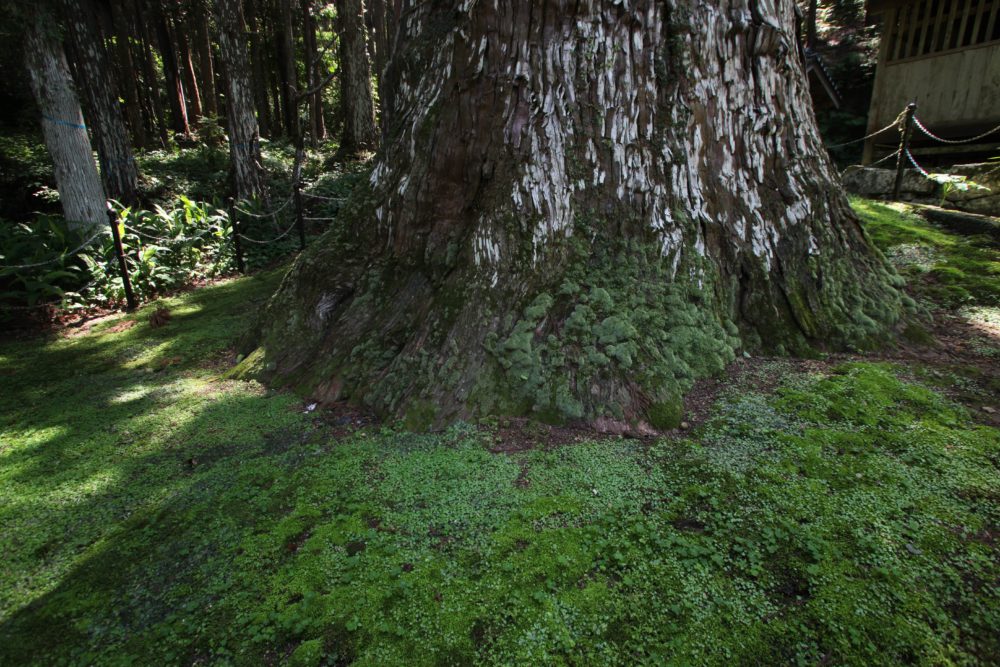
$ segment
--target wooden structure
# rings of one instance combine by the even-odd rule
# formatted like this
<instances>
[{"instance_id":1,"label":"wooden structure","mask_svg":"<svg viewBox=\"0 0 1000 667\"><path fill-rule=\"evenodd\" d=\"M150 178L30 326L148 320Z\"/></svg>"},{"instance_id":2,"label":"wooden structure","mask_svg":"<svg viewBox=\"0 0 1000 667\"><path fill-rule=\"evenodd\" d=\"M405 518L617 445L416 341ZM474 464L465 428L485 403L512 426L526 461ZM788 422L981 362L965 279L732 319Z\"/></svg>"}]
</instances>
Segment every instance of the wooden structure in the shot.
<instances>
[{"instance_id":1,"label":"wooden structure","mask_svg":"<svg viewBox=\"0 0 1000 667\"><path fill-rule=\"evenodd\" d=\"M918 103L917 115L930 130L948 139L970 137L1000 124L1000 0L868 0L868 15L882 24L882 36L869 115L868 134L891 123L910 102ZM995 134L974 144L951 146L929 141L919 133L915 133L912 154L925 156L928 162L982 159L996 155L1000 149L1000 135ZM896 150L899 139L898 132L887 132L865 143L863 163L868 164Z\"/></svg>"}]
</instances>

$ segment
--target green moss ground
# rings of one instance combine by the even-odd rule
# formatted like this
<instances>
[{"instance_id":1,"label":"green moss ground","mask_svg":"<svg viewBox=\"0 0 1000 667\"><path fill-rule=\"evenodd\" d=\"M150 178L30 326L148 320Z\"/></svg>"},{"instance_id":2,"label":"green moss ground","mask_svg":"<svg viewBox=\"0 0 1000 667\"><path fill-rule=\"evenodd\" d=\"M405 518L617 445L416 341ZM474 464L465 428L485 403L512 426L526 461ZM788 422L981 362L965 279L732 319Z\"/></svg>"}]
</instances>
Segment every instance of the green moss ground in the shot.
<instances>
[{"instance_id":1,"label":"green moss ground","mask_svg":"<svg viewBox=\"0 0 1000 667\"><path fill-rule=\"evenodd\" d=\"M1000 651L1000 568L996 540L1000 517L1000 431L976 424L965 408L943 397L968 377L877 363L802 366L773 361L726 389L709 421L684 438L647 442L613 439L495 454L498 434L462 424L436 434L412 434L388 425L346 435L290 394L269 392L257 384L223 380L227 351L275 286L277 274L218 284L168 301L175 317L166 327L151 329L143 312L102 322L83 335L0 346L0 665L204 664L393 665L452 664L993 664ZM920 243L941 257L996 262L996 254L875 204L856 202L871 235L889 255L898 244ZM1000 293L985 283L970 294L982 308Z\"/></svg>"},{"instance_id":2,"label":"green moss ground","mask_svg":"<svg viewBox=\"0 0 1000 667\"><path fill-rule=\"evenodd\" d=\"M988 237L963 236L930 224L920 217L910 213L905 205L883 203L854 198L852 205L865 221L868 234L902 275L908 279L908 284L915 293L939 306L953 307L973 303L990 306L1000 306L1000 253Z\"/></svg>"}]
</instances>

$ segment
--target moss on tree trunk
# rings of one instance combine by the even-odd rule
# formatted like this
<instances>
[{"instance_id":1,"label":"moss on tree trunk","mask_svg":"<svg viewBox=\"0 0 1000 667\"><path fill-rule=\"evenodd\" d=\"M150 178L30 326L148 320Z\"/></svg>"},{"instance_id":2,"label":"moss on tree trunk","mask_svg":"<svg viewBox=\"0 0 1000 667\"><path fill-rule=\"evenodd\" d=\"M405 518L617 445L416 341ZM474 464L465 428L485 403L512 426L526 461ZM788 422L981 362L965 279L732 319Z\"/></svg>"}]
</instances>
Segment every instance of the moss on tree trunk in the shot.
<instances>
[{"instance_id":1,"label":"moss on tree trunk","mask_svg":"<svg viewBox=\"0 0 1000 667\"><path fill-rule=\"evenodd\" d=\"M845 347L879 344L905 308L892 275L861 232L820 144L794 39L792 4L721 2L543 2L420 3L408 14L386 73L387 140L364 187L354 193L339 227L306 251L287 275L254 336L259 371L274 383L290 385L321 400L352 399L418 427L486 413L527 414L550 421L582 420L616 429L657 430L677 424L681 397L696 378L718 372L743 348L803 352L817 345Z\"/></svg>"}]
</instances>

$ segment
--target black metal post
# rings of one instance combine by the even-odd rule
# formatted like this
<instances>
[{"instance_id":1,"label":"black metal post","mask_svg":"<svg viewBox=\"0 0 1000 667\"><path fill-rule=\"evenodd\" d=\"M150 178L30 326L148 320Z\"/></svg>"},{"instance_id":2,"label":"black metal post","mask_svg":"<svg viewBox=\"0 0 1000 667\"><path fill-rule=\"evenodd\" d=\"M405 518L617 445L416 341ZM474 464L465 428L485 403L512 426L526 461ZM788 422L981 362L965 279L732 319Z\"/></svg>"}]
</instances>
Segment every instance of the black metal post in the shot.
<instances>
[{"instance_id":1,"label":"black metal post","mask_svg":"<svg viewBox=\"0 0 1000 667\"><path fill-rule=\"evenodd\" d=\"M127 304L126 310L131 311L136 310L138 304L131 285L128 269L121 238L118 227L118 221L116 213L109 203L107 212L109 221L111 227L115 251L118 262Z\"/></svg>"},{"instance_id":2,"label":"black metal post","mask_svg":"<svg viewBox=\"0 0 1000 667\"><path fill-rule=\"evenodd\" d=\"M296 213L296 222L300 244L300 250L304 250L306 245L305 240L303 213L301 197L301 184L297 179L294 185L294 193Z\"/></svg>"},{"instance_id":3,"label":"black metal post","mask_svg":"<svg viewBox=\"0 0 1000 667\"><path fill-rule=\"evenodd\" d=\"M239 231L238 217L234 198L230 197L229 204L229 212L233 238L237 267L240 273L245 274L246 272L242 248Z\"/></svg>"},{"instance_id":4,"label":"black metal post","mask_svg":"<svg viewBox=\"0 0 1000 667\"><path fill-rule=\"evenodd\" d=\"M909 144L913 128L913 119L917 106L916 102L912 102L907 107L904 113L903 125L900 131L901 133L894 186L893 191L893 200L899 201L903 181L905 168L908 158Z\"/></svg>"}]
</instances>

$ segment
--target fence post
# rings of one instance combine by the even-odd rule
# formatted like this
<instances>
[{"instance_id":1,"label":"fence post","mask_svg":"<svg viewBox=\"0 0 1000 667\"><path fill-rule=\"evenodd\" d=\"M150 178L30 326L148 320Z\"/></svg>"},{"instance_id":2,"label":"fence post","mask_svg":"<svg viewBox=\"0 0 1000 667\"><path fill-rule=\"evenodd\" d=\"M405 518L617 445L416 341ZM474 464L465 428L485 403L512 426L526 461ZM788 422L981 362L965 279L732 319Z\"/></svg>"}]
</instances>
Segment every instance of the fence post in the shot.
<instances>
[{"instance_id":1,"label":"fence post","mask_svg":"<svg viewBox=\"0 0 1000 667\"><path fill-rule=\"evenodd\" d=\"M131 284L126 259L124 253L121 237L119 232L117 216L109 202L107 210L107 213L112 232L114 247L119 266L126 298L126 311L134 311L138 306Z\"/></svg>"},{"instance_id":2,"label":"fence post","mask_svg":"<svg viewBox=\"0 0 1000 667\"><path fill-rule=\"evenodd\" d=\"M902 127L900 140L899 151L897 157L897 165L893 191L893 200L898 201L900 197L900 193L903 181L905 168L908 158L908 149L913 127L913 119L917 106L916 102L911 102L906 108Z\"/></svg>"},{"instance_id":3,"label":"fence post","mask_svg":"<svg viewBox=\"0 0 1000 667\"><path fill-rule=\"evenodd\" d=\"M229 213L232 230L234 247L238 271L243 274L246 274L245 266L240 238L237 211L234 197L229 197Z\"/></svg>"},{"instance_id":4,"label":"fence post","mask_svg":"<svg viewBox=\"0 0 1000 667\"><path fill-rule=\"evenodd\" d=\"M303 213L301 197L301 184L297 179L294 185L294 194L296 213L296 222L300 244L300 250L304 250L306 245L305 240Z\"/></svg>"}]
</instances>

